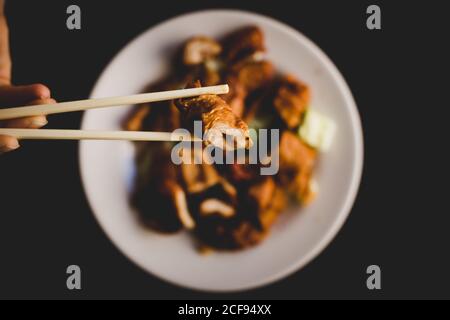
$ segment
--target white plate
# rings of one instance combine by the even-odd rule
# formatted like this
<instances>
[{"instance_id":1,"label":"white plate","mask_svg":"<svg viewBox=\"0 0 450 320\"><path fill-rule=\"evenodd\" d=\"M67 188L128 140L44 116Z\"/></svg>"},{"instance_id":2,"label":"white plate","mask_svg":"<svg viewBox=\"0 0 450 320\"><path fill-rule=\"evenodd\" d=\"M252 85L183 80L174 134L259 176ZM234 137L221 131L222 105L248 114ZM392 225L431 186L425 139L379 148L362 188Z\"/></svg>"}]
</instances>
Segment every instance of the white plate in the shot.
<instances>
[{"instance_id":1,"label":"white plate","mask_svg":"<svg viewBox=\"0 0 450 320\"><path fill-rule=\"evenodd\" d=\"M270 235L262 244L251 249L233 253L220 253L204 256L198 254L188 234L163 235L150 231L139 224L129 203L129 197L134 171L134 149L130 142L82 142L80 146L80 161L82 178L87 196L98 222L114 244L132 261L145 270L172 283L191 288L214 291L230 291L254 288L282 278L304 266L322 251L331 241L343 224L350 211L358 189L362 169L363 155L362 131L356 106L346 82L333 64L318 47L297 31L275 20L248 12L224 10L213 10L186 14L153 27L128 44L114 59L102 74L93 91L92 97L118 96L142 92L144 87L167 73L171 54L176 47L190 36L201 34L217 37L243 26L254 24L262 28L265 34L269 57L281 71L287 71L299 77L311 86L313 95L312 106L335 120L338 128L331 150L320 156L320 163L316 173L320 188L320 195L313 204L304 209L294 208L288 210L274 227ZM121 121L130 109L126 106L86 112L81 129L102 130L119 130Z\"/></svg>"}]
</instances>

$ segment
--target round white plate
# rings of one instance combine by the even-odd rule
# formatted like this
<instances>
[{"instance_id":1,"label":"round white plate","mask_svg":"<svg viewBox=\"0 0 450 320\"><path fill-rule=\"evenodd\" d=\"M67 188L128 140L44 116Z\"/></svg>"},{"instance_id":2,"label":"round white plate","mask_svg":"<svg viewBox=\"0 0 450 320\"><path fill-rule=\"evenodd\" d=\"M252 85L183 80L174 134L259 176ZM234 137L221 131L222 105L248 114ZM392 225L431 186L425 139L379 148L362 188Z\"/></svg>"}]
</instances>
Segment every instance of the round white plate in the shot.
<instances>
[{"instance_id":1,"label":"round white plate","mask_svg":"<svg viewBox=\"0 0 450 320\"><path fill-rule=\"evenodd\" d=\"M102 74L92 93L92 97L104 97L140 93L150 83L168 73L171 53L190 36L201 34L217 37L243 26L254 24L262 28L265 33L269 59L281 70L294 74L312 86L312 107L332 118L337 124L338 128L331 150L321 155L316 177L321 189L317 200L306 208L292 208L285 213L274 227L269 237L259 246L238 252L214 254L202 257L195 249L189 235L183 232L175 235L161 235L145 228L137 220L129 201L134 172L134 149L131 142L101 142L85 141L80 144L80 157L81 173L85 191L98 222L114 244L132 261L148 272L172 283L191 288L213 291L230 291L254 288L282 278L304 266L322 251L331 241L343 224L350 211L358 189L362 169L363 155L362 132L358 112L350 91L345 81L333 64L320 49L303 35L291 28L270 18L247 12L227 10L213 10L187 14L170 20L151 28L127 45L113 60ZM129 111L130 105L86 112L81 129L100 130L120 130L120 122Z\"/></svg>"}]
</instances>

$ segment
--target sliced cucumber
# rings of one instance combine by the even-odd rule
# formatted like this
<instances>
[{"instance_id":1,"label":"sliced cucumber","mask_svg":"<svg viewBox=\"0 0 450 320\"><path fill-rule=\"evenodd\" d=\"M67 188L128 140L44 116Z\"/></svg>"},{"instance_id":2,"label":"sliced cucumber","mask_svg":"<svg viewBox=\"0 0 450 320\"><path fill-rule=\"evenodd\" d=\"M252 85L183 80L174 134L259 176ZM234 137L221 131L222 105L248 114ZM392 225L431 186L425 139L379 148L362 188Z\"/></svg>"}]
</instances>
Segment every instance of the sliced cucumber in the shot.
<instances>
[{"instance_id":1,"label":"sliced cucumber","mask_svg":"<svg viewBox=\"0 0 450 320\"><path fill-rule=\"evenodd\" d=\"M306 112L304 120L302 124L299 129L299 135L308 145L321 151L327 151L331 145L335 134L336 128L336 124L329 118L324 116L318 112L308 109Z\"/></svg>"}]
</instances>

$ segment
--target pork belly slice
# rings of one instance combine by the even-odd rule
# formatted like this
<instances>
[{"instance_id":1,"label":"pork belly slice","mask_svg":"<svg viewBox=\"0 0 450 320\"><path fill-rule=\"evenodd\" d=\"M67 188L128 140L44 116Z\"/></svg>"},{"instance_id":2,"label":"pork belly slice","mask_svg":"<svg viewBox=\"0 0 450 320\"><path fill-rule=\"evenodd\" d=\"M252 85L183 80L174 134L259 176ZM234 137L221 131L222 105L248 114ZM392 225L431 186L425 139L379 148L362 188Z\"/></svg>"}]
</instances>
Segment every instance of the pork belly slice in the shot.
<instances>
[{"instance_id":1,"label":"pork belly slice","mask_svg":"<svg viewBox=\"0 0 450 320\"><path fill-rule=\"evenodd\" d=\"M310 101L310 91L308 86L294 77L289 75L282 78L279 85L273 101L274 107L280 117L288 128L291 129L298 127L301 121L302 117L308 106Z\"/></svg>"}]
</instances>

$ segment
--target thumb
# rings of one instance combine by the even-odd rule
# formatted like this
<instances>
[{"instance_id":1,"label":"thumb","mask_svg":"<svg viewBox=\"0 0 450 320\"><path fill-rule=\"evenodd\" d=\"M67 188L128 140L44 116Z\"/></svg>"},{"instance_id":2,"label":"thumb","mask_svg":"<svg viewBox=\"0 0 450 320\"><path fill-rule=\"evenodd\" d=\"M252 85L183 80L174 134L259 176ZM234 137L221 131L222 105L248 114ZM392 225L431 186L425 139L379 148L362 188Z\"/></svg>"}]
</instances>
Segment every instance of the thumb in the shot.
<instances>
[{"instance_id":1,"label":"thumb","mask_svg":"<svg viewBox=\"0 0 450 320\"><path fill-rule=\"evenodd\" d=\"M9 85L11 82L11 69L12 65L10 56L9 41L9 32L7 23L6 18L4 15L4 1L0 0L0 86L5 85Z\"/></svg>"}]
</instances>

